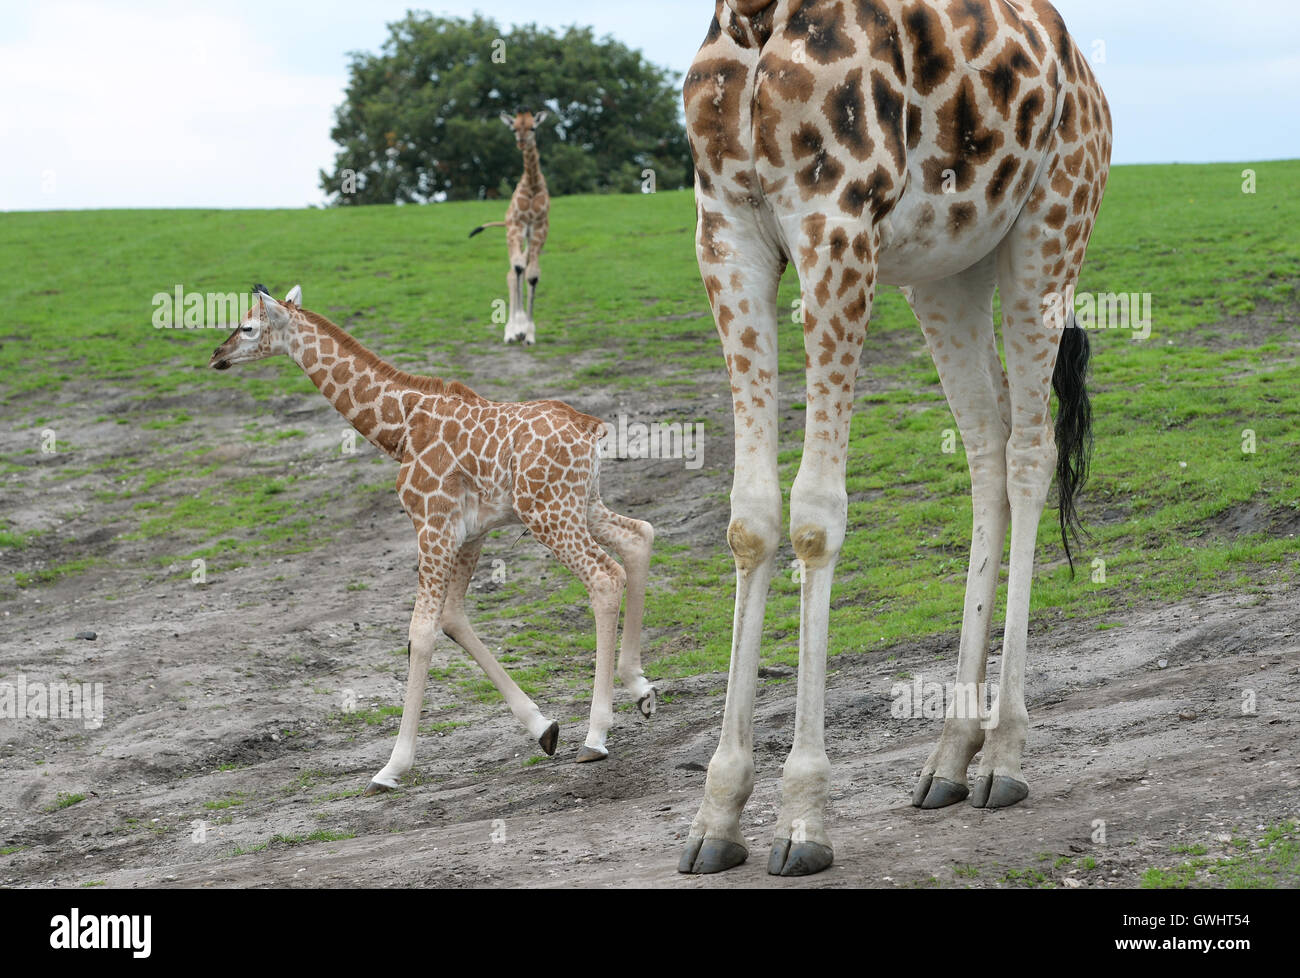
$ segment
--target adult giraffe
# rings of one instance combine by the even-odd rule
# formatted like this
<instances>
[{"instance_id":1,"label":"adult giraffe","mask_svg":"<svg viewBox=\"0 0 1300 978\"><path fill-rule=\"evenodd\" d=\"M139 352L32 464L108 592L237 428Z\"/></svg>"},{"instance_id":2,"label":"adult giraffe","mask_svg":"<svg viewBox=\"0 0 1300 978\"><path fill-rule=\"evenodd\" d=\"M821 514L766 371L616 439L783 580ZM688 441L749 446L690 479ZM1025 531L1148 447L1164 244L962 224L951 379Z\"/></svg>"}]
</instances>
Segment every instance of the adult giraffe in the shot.
<instances>
[{"instance_id":1,"label":"adult giraffe","mask_svg":"<svg viewBox=\"0 0 1300 978\"><path fill-rule=\"evenodd\" d=\"M738 569L733 646L721 737L679 869L697 874L726 870L748 857L738 817L753 785L752 722L762 619L779 540L782 499L777 466L777 288L785 263L794 261L802 288L807 390L805 446L790 498L791 540L803 568L795 739L783 772L783 799L767 870L778 875L805 875L828 867L834 855L824 824L830 770L822 733L831 580L846 531L846 453L859 357L878 282L902 285L922 328L966 449L972 483L973 534L957 669L959 683L980 683L1008 523L1012 531L1001 690L991 730L950 710L937 746L924 765L912 802L925 809L953 804L968 796L967 766L983 750L971 802L978 808L1011 806L1029 793L1020 760L1029 722L1023 694L1029 600L1036 533L1054 470L1058 475L1063 535L1074 519L1074 494L1083 476L1090 435L1085 376L1089 343L1080 329L1043 315L1073 293L1109 169L1110 113L1096 80L1052 5L1039 0L717 0L714 20L684 82L685 114L696 167L697 255L728 366L735 418L735 469L728 540ZM1006 369L998 355L990 305L995 285L1001 292ZM1054 438L1049 402L1055 381L1060 401Z\"/></svg>"}]
</instances>

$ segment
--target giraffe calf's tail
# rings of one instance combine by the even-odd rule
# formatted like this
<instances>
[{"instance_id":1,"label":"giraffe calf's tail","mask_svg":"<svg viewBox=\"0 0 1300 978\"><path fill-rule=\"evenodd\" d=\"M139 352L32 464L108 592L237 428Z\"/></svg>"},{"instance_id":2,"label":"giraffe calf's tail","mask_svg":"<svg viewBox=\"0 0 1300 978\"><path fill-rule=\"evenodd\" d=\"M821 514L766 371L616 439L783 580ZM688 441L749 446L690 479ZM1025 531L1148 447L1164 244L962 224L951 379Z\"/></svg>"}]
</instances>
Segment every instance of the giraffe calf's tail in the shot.
<instances>
[{"instance_id":1,"label":"giraffe calf's tail","mask_svg":"<svg viewBox=\"0 0 1300 978\"><path fill-rule=\"evenodd\" d=\"M502 227L506 226L506 221L498 221L496 222L488 222L477 227L469 233L469 237L473 237L481 232L485 229L491 227Z\"/></svg>"},{"instance_id":2,"label":"giraffe calf's tail","mask_svg":"<svg viewBox=\"0 0 1300 978\"><path fill-rule=\"evenodd\" d=\"M1076 508L1077 496L1086 480L1093 446L1091 403L1086 387L1086 378L1090 360L1090 340L1071 313L1060 343L1053 378L1053 387L1057 395L1058 407L1055 423L1055 438L1058 455L1056 472L1059 503L1059 520L1064 548L1073 576L1074 568L1070 542L1072 536L1077 544L1087 535Z\"/></svg>"}]
</instances>

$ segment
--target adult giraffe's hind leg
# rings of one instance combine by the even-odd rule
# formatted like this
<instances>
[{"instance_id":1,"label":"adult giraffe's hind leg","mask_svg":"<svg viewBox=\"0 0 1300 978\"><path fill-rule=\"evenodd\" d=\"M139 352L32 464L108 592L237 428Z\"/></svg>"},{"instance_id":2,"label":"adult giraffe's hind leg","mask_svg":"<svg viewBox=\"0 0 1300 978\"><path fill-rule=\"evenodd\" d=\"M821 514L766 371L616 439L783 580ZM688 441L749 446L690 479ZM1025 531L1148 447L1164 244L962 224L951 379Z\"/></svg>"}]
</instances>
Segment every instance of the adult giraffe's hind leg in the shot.
<instances>
[{"instance_id":1,"label":"adult giraffe's hind leg","mask_svg":"<svg viewBox=\"0 0 1300 978\"><path fill-rule=\"evenodd\" d=\"M1037 531L1058 459L1050 404L1057 354L1067 328L1077 328L1070 319L1052 314L1074 290L1106 177L1089 188L1086 174L1077 186L1071 179L1070 164L1057 151L1039 179L1039 189L999 247L996 260L1010 405L1010 432L1005 451L1007 492L1011 525L1010 559L1000 687L986 734L970 803L980 809L1012 806L1029 795L1029 785L1020 767L1028 729L1028 716L1024 693L1030 596ZM1075 216L1076 223L1066 224L1061 214ZM1082 159L1084 151L1081 147L1072 159Z\"/></svg>"},{"instance_id":2,"label":"adult giraffe's hind leg","mask_svg":"<svg viewBox=\"0 0 1300 978\"><path fill-rule=\"evenodd\" d=\"M738 818L754 787L753 720L763 617L780 537L782 498L777 467L778 417L777 388L777 288L784 265L779 252L750 210L723 214L707 196L702 196L697 234L697 254L728 368L733 398L735 457L730 520L727 537L736 565L736 593L731 657L720 741L709 765L703 800L679 860L679 873L718 873L744 862L749 854Z\"/></svg>"},{"instance_id":3,"label":"adult giraffe's hind leg","mask_svg":"<svg viewBox=\"0 0 1300 978\"><path fill-rule=\"evenodd\" d=\"M985 676L988 640L1010 513L1006 493L1006 448L1010 424L1010 408L1006 378L997 349L991 306L995 275L994 254L958 275L906 289L910 304L921 325L965 447L972 486L973 527L954 696L948 708L939 742L926 760L913 795L912 805L930 810L962 801L970 794L966 770L985 740L979 707Z\"/></svg>"}]
</instances>

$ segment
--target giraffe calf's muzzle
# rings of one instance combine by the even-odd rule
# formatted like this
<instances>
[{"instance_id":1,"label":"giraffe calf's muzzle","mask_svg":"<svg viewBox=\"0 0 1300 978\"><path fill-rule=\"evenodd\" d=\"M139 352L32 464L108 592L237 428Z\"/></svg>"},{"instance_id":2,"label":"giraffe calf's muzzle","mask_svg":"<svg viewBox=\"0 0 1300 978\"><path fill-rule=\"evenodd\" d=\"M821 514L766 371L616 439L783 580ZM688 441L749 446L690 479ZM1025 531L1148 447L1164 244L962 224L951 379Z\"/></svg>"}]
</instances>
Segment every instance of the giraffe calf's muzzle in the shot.
<instances>
[{"instance_id":1,"label":"giraffe calf's muzzle","mask_svg":"<svg viewBox=\"0 0 1300 978\"><path fill-rule=\"evenodd\" d=\"M214 352L210 360L210 367L217 370L226 370L230 368L231 364L229 360L223 353L224 347L218 347Z\"/></svg>"}]
</instances>

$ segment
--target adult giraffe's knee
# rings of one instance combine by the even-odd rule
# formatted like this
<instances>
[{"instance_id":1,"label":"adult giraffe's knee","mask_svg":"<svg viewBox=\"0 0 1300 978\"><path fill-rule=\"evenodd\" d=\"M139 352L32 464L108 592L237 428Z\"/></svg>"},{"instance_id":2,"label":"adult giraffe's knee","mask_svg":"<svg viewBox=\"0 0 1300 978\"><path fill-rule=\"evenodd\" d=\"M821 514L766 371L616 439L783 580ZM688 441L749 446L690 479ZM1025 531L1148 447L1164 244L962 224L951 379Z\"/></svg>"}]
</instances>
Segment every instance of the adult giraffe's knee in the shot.
<instances>
[{"instance_id":1,"label":"adult giraffe's knee","mask_svg":"<svg viewBox=\"0 0 1300 978\"><path fill-rule=\"evenodd\" d=\"M778 525L770 520L750 515L733 515L726 535L738 570L751 571L774 562L780 538Z\"/></svg>"},{"instance_id":2,"label":"adult giraffe's knee","mask_svg":"<svg viewBox=\"0 0 1300 978\"><path fill-rule=\"evenodd\" d=\"M842 548L845 536L847 519L847 497L845 493L801 484L797 478L791 492L790 516L790 536L795 556L809 569L834 564Z\"/></svg>"}]
</instances>

